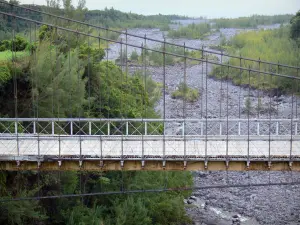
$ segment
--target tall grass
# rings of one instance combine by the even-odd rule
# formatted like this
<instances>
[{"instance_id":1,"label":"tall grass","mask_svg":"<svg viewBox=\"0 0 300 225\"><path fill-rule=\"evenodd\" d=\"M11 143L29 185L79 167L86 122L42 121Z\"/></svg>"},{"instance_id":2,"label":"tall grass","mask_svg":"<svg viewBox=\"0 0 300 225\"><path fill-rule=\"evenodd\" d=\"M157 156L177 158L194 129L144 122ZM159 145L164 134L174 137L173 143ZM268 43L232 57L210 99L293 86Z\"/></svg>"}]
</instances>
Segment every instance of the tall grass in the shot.
<instances>
[{"instance_id":1,"label":"tall grass","mask_svg":"<svg viewBox=\"0 0 300 225\"><path fill-rule=\"evenodd\" d=\"M228 43L231 48L229 48L231 54L241 55L245 57L272 62L278 62L282 64L286 64L295 66L299 66L300 51L295 42L289 38L289 27L281 27L280 29L272 30L265 30L248 32L239 34L232 38ZM296 90L295 83L293 79L260 74L246 71L240 71L239 69L229 68L226 65L215 67L210 75L222 79L231 79L236 85L249 85L255 88L267 90L278 88L284 91ZM291 76L300 76L298 69L292 69L256 62L252 62L244 60L234 59L230 58L229 65L240 66L240 62L243 67L264 71L283 74Z\"/></svg>"}]
</instances>

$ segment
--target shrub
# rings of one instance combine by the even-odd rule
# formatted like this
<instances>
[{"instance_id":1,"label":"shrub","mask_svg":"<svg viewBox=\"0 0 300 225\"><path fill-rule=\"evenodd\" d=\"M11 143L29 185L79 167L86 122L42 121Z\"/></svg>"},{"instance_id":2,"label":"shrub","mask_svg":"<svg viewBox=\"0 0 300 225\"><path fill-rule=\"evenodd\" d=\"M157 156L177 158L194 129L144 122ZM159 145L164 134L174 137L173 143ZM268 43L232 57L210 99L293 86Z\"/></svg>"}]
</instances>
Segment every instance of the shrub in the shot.
<instances>
[{"instance_id":1,"label":"shrub","mask_svg":"<svg viewBox=\"0 0 300 225\"><path fill-rule=\"evenodd\" d=\"M0 85L2 85L6 83L7 81L11 79L11 74L9 68L8 69L7 65L0 65Z\"/></svg>"},{"instance_id":2,"label":"shrub","mask_svg":"<svg viewBox=\"0 0 300 225\"><path fill-rule=\"evenodd\" d=\"M137 61L139 56L138 55L135 49L131 54L130 60L131 59L133 61Z\"/></svg>"},{"instance_id":3,"label":"shrub","mask_svg":"<svg viewBox=\"0 0 300 225\"><path fill-rule=\"evenodd\" d=\"M160 27L160 31L169 31L170 30L170 26L167 24L162 25Z\"/></svg>"},{"instance_id":4,"label":"shrub","mask_svg":"<svg viewBox=\"0 0 300 225\"><path fill-rule=\"evenodd\" d=\"M177 99L181 99L185 100L189 102L193 102L197 100L199 96L199 93L197 89L189 88L186 83L181 83L178 85L178 89L172 93L172 98Z\"/></svg>"},{"instance_id":5,"label":"shrub","mask_svg":"<svg viewBox=\"0 0 300 225\"><path fill-rule=\"evenodd\" d=\"M196 39L203 38L204 34L205 35L211 31L211 27L210 25L205 23L200 23L202 24L193 24L189 25L186 27L181 27L177 30L170 30L168 34L169 37L174 38L187 38Z\"/></svg>"}]
</instances>

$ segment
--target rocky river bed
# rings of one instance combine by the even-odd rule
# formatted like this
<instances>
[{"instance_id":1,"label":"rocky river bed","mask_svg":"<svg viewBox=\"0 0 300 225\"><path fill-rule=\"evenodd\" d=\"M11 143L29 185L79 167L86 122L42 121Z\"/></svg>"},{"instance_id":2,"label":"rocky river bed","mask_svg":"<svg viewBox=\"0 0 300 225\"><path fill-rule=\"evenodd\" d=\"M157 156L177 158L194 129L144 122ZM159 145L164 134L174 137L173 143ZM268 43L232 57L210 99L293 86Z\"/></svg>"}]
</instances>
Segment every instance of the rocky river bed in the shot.
<instances>
[{"instance_id":1,"label":"rocky river bed","mask_svg":"<svg viewBox=\"0 0 300 225\"><path fill-rule=\"evenodd\" d=\"M253 118L269 118L270 114L274 118L294 118L298 118L300 107L300 100L296 97L285 95L276 96L276 95L244 87L236 86L229 82L214 79L208 76L214 67L210 64L202 63L188 66L186 70L186 80L189 87L196 88L201 95L194 103L185 103L181 100L171 98L172 92L177 89L178 84L184 80L184 68L181 63L174 66L165 66L166 81L165 112L162 97L157 104L156 109L161 115L165 114L166 118L228 118L247 118L248 114L245 111L245 101L249 98L253 109L249 116ZM264 187L230 188L216 189L200 189L193 192L192 197L186 200L186 210L196 225L221 224L245 224L249 225L268 224L300 224L300 186L266 186ZM300 173L293 172L264 172L260 171L238 172L194 172L194 187L205 185L248 182L257 184L271 182L277 182L300 181ZM210 35L207 40L167 39L167 41L197 48L204 46L217 45L220 41L220 32ZM165 33L155 29L134 29L127 32L155 39L163 40ZM163 67L152 67L148 66L147 71L156 82L163 82ZM117 59L121 48L121 44L113 44L108 51L108 59ZM167 126L166 134L174 134L180 132L181 124L172 123ZM235 29L221 29L222 36L229 38L242 31ZM145 39L128 37L126 42L138 46L145 44ZM187 127L185 133L193 131L200 133L198 124ZM150 48L157 47L159 43L148 41L146 45ZM127 47L128 55L133 51L140 53L139 48ZM258 113L255 108L259 103L265 108ZM130 66L128 70L132 73L141 67ZM270 29L279 27L275 25L261 28ZM126 38L123 34L120 39L125 40Z\"/></svg>"}]
</instances>

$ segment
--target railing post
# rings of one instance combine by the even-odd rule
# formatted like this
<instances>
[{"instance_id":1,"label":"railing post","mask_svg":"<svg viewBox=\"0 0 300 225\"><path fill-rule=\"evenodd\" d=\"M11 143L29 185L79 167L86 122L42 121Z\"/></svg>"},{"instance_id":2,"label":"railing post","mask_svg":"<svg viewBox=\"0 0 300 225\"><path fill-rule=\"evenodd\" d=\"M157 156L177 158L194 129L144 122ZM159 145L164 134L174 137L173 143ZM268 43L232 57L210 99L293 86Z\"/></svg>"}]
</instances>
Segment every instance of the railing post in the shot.
<instances>
[{"instance_id":1,"label":"railing post","mask_svg":"<svg viewBox=\"0 0 300 225\"><path fill-rule=\"evenodd\" d=\"M70 124L70 135L73 135L73 121L71 121Z\"/></svg>"},{"instance_id":2,"label":"railing post","mask_svg":"<svg viewBox=\"0 0 300 225\"><path fill-rule=\"evenodd\" d=\"M185 132L185 122L183 122L182 125L182 136L184 136Z\"/></svg>"},{"instance_id":3,"label":"railing post","mask_svg":"<svg viewBox=\"0 0 300 225\"><path fill-rule=\"evenodd\" d=\"M148 134L147 129L147 122L145 122L145 135L147 135Z\"/></svg>"},{"instance_id":4,"label":"railing post","mask_svg":"<svg viewBox=\"0 0 300 225\"><path fill-rule=\"evenodd\" d=\"M221 137L222 134L222 123L220 122L219 130L220 134Z\"/></svg>"},{"instance_id":5,"label":"railing post","mask_svg":"<svg viewBox=\"0 0 300 225\"><path fill-rule=\"evenodd\" d=\"M52 135L54 135L55 132L54 127L54 121L52 121L51 124Z\"/></svg>"},{"instance_id":6,"label":"railing post","mask_svg":"<svg viewBox=\"0 0 300 225\"><path fill-rule=\"evenodd\" d=\"M91 121L88 122L89 126L89 135L93 134L92 133L91 125Z\"/></svg>"},{"instance_id":7,"label":"railing post","mask_svg":"<svg viewBox=\"0 0 300 225\"><path fill-rule=\"evenodd\" d=\"M19 122L15 121L15 133L17 136L18 132L18 123Z\"/></svg>"},{"instance_id":8,"label":"railing post","mask_svg":"<svg viewBox=\"0 0 300 225\"><path fill-rule=\"evenodd\" d=\"M110 121L108 121L107 127L108 125L107 130L107 134L110 135Z\"/></svg>"},{"instance_id":9,"label":"railing post","mask_svg":"<svg viewBox=\"0 0 300 225\"><path fill-rule=\"evenodd\" d=\"M279 122L277 120L276 125L276 134L278 137L279 133Z\"/></svg>"},{"instance_id":10,"label":"railing post","mask_svg":"<svg viewBox=\"0 0 300 225\"><path fill-rule=\"evenodd\" d=\"M258 121L257 123L257 134L259 137L260 133L260 125Z\"/></svg>"},{"instance_id":11,"label":"railing post","mask_svg":"<svg viewBox=\"0 0 300 225\"><path fill-rule=\"evenodd\" d=\"M295 125L295 135L299 134L298 133L298 129L297 126L298 122L296 122Z\"/></svg>"},{"instance_id":12,"label":"railing post","mask_svg":"<svg viewBox=\"0 0 300 225\"><path fill-rule=\"evenodd\" d=\"M241 133L241 122L238 122L238 134L240 137Z\"/></svg>"},{"instance_id":13,"label":"railing post","mask_svg":"<svg viewBox=\"0 0 300 225\"><path fill-rule=\"evenodd\" d=\"M33 121L33 134L36 134L36 121Z\"/></svg>"},{"instance_id":14,"label":"railing post","mask_svg":"<svg viewBox=\"0 0 300 225\"><path fill-rule=\"evenodd\" d=\"M129 131L128 129L130 128L128 128L129 126L128 120L126 123L126 134L128 137Z\"/></svg>"}]
</instances>

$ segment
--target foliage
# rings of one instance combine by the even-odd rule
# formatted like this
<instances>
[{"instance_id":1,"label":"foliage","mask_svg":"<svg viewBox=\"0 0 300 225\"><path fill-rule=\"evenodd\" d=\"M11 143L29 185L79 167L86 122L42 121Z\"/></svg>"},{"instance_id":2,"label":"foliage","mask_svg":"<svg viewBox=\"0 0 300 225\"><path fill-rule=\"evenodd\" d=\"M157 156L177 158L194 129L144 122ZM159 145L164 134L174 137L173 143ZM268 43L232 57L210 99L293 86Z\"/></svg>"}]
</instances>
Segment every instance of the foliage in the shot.
<instances>
[{"instance_id":1,"label":"foliage","mask_svg":"<svg viewBox=\"0 0 300 225\"><path fill-rule=\"evenodd\" d=\"M14 52L7 50L9 51L6 51L0 52L0 62L3 61L8 61L12 59L12 58L16 59L20 59L26 56L29 56L29 52L27 51Z\"/></svg>"},{"instance_id":2,"label":"foliage","mask_svg":"<svg viewBox=\"0 0 300 225\"><path fill-rule=\"evenodd\" d=\"M153 49L158 51L147 51L145 55L146 55L146 61L148 61L150 65L161 66L165 63L167 65L173 65L178 62L182 61L183 58L176 58L176 57L169 54L162 54L163 51L173 54L182 55L184 54L184 50L182 47L178 47L170 45L166 45L164 46L163 44L160 46ZM143 54L140 56L143 57Z\"/></svg>"},{"instance_id":3,"label":"foliage","mask_svg":"<svg viewBox=\"0 0 300 225\"><path fill-rule=\"evenodd\" d=\"M169 25L168 24L164 24L159 27L160 31L170 31L171 29Z\"/></svg>"},{"instance_id":4,"label":"foliage","mask_svg":"<svg viewBox=\"0 0 300 225\"><path fill-rule=\"evenodd\" d=\"M85 16L87 21L93 24L101 25L106 27L125 28L155 28L159 27L166 28L171 22L171 20L178 19L184 19L187 17L175 15L160 15L162 14L156 15L146 16L133 13L125 13L120 11L113 8L106 8L103 10L88 10Z\"/></svg>"},{"instance_id":5,"label":"foliage","mask_svg":"<svg viewBox=\"0 0 300 225\"><path fill-rule=\"evenodd\" d=\"M111 62L106 62L106 61L93 66L90 76L91 78L90 85L91 83L91 94L93 98L91 105L92 107L91 112L93 117L123 118L121 117L130 118L146 118L157 117L157 116L153 109L154 103L150 102L149 95L145 90L143 80L138 76L129 76L122 72L120 68Z\"/></svg>"},{"instance_id":6,"label":"foliage","mask_svg":"<svg viewBox=\"0 0 300 225\"><path fill-rule=\"evenodd\" d=\"M216 24L213 25L217 28L257 28L258 25L262 25L281 24L288 23L292 17L293 15L289 14L285 14L286 15L263 16L265 15L255 15L248 17L230 18L232 19L226 18L215 19L212 21Z\"/></svg>"},{"instance_id":7,"label":"foliage","mask_svg":"<svg viewBox=\"0 0 300 225\"><path fill-rule=\"evenodd\" d=\"M295 16L291 19L290 24L291 22L290 36L292 39L298 42L298 46L300 47L300 9Z\"/></svg>"},{"instance_id":8,"label":"foliage","mask_svg":"<svg viewBox=\"0 0 300 225\"><path fill-rule=\"evenodd\" d=\"M42 25L39 29L39 33L38 36L40 41L45 41L49 40L52 35L53 29L54 28L46 25Z\"/></svg>"},{"instance_id":9,"label":"foliage","mask_svg":"<svg viewBox=\"0 0 300 225\"><path fill-rule=\"evenodd\" d=\"M137 61L139 57L139 56L136 51L135 49L131 54L130 59L133 61Z\"/></svg>"},{"instance_id":10,"label":"foliage","mask_svg":"<svg viewBox=\"0 0 300 225\"><path fill-rule=\"evenodd\" d=\"M62 53L56 53L47 42L41 44L34 55L32 56L31 63L33 65L31 70L32 88L33 107L38 108L40 117L72 117L72 115L82 115L82 104L84 103L85 91L85 86L86 80L82 78L86 63L84 60L80 60L78 50L72 50L66 54Z\"/></svg>"},{"instance_id":11,"label":"foliage","mask_svg":"<svg viewBox=\"0 0 300 225\"><path fill-rule=\"evenodd\" d=\"M81 204L78 204L72 208L68 210L64 213L65 220L67 225L96 225L103 224L103 219L102 219L104 212L102 211L104 211L103 207L94 205L96 206L90 208L86 206Z\"/></svg>"},{"instance_id":12,"label":"foliage","mask_svg":"<svg viewBox=\"0 0 300 225\"><path fill-rule=\"evenodd\" d=\"M183 198L189 196L190 192L174 192L169 191L164 193L147 193L123 195L98 195L81 198L70 198L44 199L37 201L1 202L0 207L0 220L1 224L52 224L93 225L104 224L108 225L117 224L140 224L173 225L188 224L192 221L185 214ZM190 187L192 184L192 177L190 172L152 172L146 171L132 172L128 171L94 172L60 172L60 176L50 172L39 172L39 177L36 172L1 172L0 174L0 198L8 197L22 196L75 194L81 192L83 186L86 193L96 193L120 190L120 184L122 181L124 190L135 190L169 188L177 188ZM101 182L103 177L110 182Z\"/></svg>"},{"instance_id":13,"label":"foliage","mask_svg":"<svg viewBox=\"0 0 300 225\"><path fill-rule=\"evenodd\" d=\"M0 86L4 84L9 80L12 78L11 75L10 71L7 65L3 64L5 65L0 65Z\"/></svg>"},{"instance_id":14,"label":"foliage","mask_svg":"<svg viewBox=\"0 0 300 225\"><path fill-rule=\"evenodd\" d=\"M135 198L131 196L129 196L125 201L121 203L117 202L115 203L116 217L116 224L121 225L130 225L134 224L139 225L151 225L151 219L148 214L148 211L146 207L141 198Z\"/></svg>"},{"instance_id":15,"label":"foliage","mask_svg":"<svg viewBox=\"0 0 300 225\"><path fill-rule=\"evenodd\" d=\"M206 23L194 24L194 23L185 27L181 27L177 30L171 30L168 32L168 36L172 38L184 38L197 39L201 39L206 35L210 33L211 29L211 28L210 24Z\"/></svg>"},{"instance_id":16,"label":"foliage","mask_svg":"<svg viewBox=\"0 0 300 225\"><path fill-rule=\"evenodd\" d=\"M146 73L140 70L137 70L133 75L134 77L138 77L142 82L147 93L149 97L149 103L153 106L155 105L160 98L162 94L161 90L162 88L162 84L154 81L151 77L151 76L146 70Z\"/></svg>"},{"instance_id":17,"label":"foliage","mask_svg":"<svg viewBox=\"0 0 300 225\"><path fill-rule=\"evenodd\" d=\"M79 46L79 59L84 60L85 60L96 63L101 61L104 58L105 54L104 50L101 48L93 48L86 43L85 43Z\"/></svg>"},{"instance_id":18,"label":"foliage","mask_svg":"<svg viewBox=\"0 0 300 225\"><path fill-rule=\"evenodd\" d=\"M254 31L238 34L228 41L230 53L233 54L245 56L251 58L291 65L298 66L299 60L299 50L295 42L289 38L289 27L282 27L275 30L268 30ZM214 68L210 75L222 79L231 79L235 85L251 85L249 86L264 90L270 90L276 88L280 90L288 92L292 90L296 91L293 79L260 74L249 72L245 70L241 71L239 69L229 68L226 65L220 66ZM264 71L268 71L294 76L298 75L296 69L285 68L257 62L251 62L251 61L235 59L231 58L228 64L239 67L241 62L243 67Z\"/></svg>"},{"instance_id":19,"label":"foliage","mask_svg":"<svg viewBox=\"0 0 300 225\"><path fill-rule=\"evenodd\" d=\"M0 42L0 51L24 51L29 43L22 37L18 35L12 40L4 40Z\"/></svg>"},{"instance_id":20,"label":"foliage","mask_svg":"<svg viewBox=\"0 0 300 225\"><path fill-rule=\"evenodd\" d=\"M117 63L123 64L127 61L125 60L128 60L127 52L124 50L123 50L119 52L119 57L114 61Z\"/></svg>"},{"instance_id":21,"label":"foliage","mask_svg":"<svg viewBox=\"0 0 300 225\"><path fill-rule=\"evenodd\" d=\"M186 101L193 102L197 100L199 96L199 93L197 89L194 89L187 86L188 85L184 83L180 83L177 88L179 88L172 93L172 98L178 99L182 99Z\"/></svg>"},{"instance_id":22,"label":"foliage","mask_svg":"<svg viewBox=\"0 0 300 225\"><path fill-rule=\"evenodd\" d=\"M109 61L103 61L104 51L100 46L96 49L86 38L79 38L74 35L70 35L65 32L57 32L44 26L39 29L39 42L26 47L26 53L29 57L19 57L12 63L7 60L1 61L0 108L0 116L15 117L15 96L18 101L17 107L18 117L62 117L124 118L159 118L158 114L154 111L154 106L161 95L161 84L153 81L149 75L138 71L132 75L126 74L120 67ZM0 203L0 224L47 224L92 225L135 224L178 225L191 222L185 213L183 198L188 196L190 192L173 192L159 194L115 195L98 195L79 198L43 199L39 201L25 201ZM60 172L59 175L52 172L4 172L0 171L0 198L24 197L86 193L136 189L142 190L147 188L156 189L163 187L169 188L188 187L192 185L192 177L190 172L126 172L122 171L104 172ZM43 8L51 12L61 13L75 19L89 15L85 10L85 0L80 1L77 10L70 0L63 0L64 10L59 9L57 0L51 0L46 3L54 8ZM161 24L168 23L171 18L177 16L154 16L144 17L142 24L153 26L157 23ZM164 124L158 123L151 128L149 123L148 131L162 133ZM131 23L135 17L126 19L114 20L111 25ZM119 14L113 10L109 10L109 17L116 18ZM14 87L18 87L17 96L14 95ZM124 129L118 124L113 124L118 129ZM119 13L124 17L131 14ZM140 132L146 128L140 125ZM74 133L78 131L74 125ZM76 10L85 13L78 14ZM4 54L11 54L6 50ZM6 26L10 29L11 23ZM66 125L65 130L69 129Z\"/></svg>"}]
</instances>

